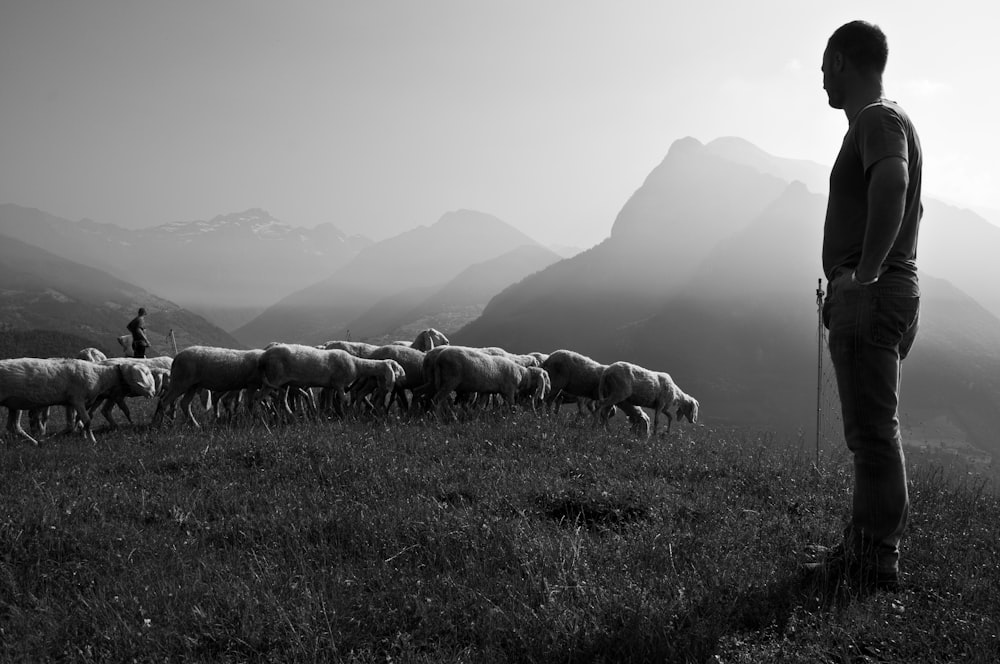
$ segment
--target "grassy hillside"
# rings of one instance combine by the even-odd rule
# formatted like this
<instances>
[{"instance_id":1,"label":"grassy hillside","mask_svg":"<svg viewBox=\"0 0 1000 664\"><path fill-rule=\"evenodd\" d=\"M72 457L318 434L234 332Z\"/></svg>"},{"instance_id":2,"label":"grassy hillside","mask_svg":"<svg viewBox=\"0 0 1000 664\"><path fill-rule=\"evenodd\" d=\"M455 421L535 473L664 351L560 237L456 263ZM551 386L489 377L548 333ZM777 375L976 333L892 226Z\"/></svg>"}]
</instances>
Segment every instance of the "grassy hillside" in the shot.
<instances>
[{"instance_id":1,"label":"grassy hillside","mask_svg":"<svg viewBox=\"0 0 1000 664\"><path fill-rule=\"evenodd\" d=\"M80 350L90 347L96 347L107 355L120 354L120 348L114 354L109 346L100 344L92 339L69 333L51 330L15 330L8 326L0 325L0 359L24 357L75 357Z\"/></svg>"},{"instance_id":2,"label":"grassy hillside","mask_svg":"<svg viewBox=\"0 0 1000 664\"><path fill-rule=\"evenodd\" d=\"M810 471L814 453L761 433L687 426L646 442L628 438L624 425L602 433L574 423L566 419L493 415L449 426L426 421L304 423L267 432L251 426L99 432L97 446L56 436L37 449L19 441L0 448L0 659L105 661L592 662L995 661L1000 645L1000 574L997 567L1000 501L982 479L946 475L938 464L911 455L913 516L903 555L905 591L862 599L835 597L820 602L815 588L797 579L797 553L808 543L834 541L848 500L849 464L841 452L822 457L820 473Z\"/></svg>"}]
</instances>

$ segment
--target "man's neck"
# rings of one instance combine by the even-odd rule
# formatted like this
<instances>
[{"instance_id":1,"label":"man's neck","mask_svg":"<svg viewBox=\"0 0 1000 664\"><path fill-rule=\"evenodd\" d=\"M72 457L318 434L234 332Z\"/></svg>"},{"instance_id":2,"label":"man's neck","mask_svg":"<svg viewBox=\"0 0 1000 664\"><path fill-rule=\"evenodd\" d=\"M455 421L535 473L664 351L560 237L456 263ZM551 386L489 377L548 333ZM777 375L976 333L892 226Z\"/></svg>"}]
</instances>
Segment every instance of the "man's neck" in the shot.
<instances>
[{"instance_id":1,"label":"man's neck","mask_svg":"<svg viewBox=\"0 0 1000 664\"><path fill-rule=\"evenodd\" d=\"M883 88L880 80L867 81L860 85L855 93L850 95L849 99L844 105L844 111L849 123L853 121L861 110L867 106L883 98Z\"/></svg>"}]
</instances>

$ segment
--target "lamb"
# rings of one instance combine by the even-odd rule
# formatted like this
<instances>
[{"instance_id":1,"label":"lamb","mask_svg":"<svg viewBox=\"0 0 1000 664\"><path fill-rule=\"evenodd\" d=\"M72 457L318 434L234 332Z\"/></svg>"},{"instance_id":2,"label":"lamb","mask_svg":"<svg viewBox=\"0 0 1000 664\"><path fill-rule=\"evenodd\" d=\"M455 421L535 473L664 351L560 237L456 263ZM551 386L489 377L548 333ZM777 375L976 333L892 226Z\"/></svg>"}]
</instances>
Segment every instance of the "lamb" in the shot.
<instances>
[{"instance_id":1,"label":"lamb","mask_svg":"<svg viewBox=\"0 0 1000 664\"><path fill-rule=\"evenodd\" d=\"M377 360L362 358L340 349L323 350L303 345L280 344L265 350L259 361L260 371L263 387L257 399L262 399L280 387L290 384L302 387L319 387L331 389L335 398L334 405L340 415L344 414L342 407L348 387L360 378L374 376L378 378L380 388L386 393L392 393L396 382L405 379L405 371L399 363L391 359ZM291 415L292 411L285 402L285 412Z\"/></svg>"},{"instance_id":2,"label":"lamb","mask_svg":"<svg viewBox=\"0 0 1000 664\"><path fill-rule=\"evenodd\" d=\"M667 418L667 434L674 417L696 423L698 418L699 404L697 400L684 393L674 382L668 373L654 372L629 362L617 362L608 366L601 374L598 391L600 399L597 409L598 415L605 424L611 407L617 404L623 404L650 408L654 410L652 433L657 432L659 416L662 412Z\"/></svg>"},{"instance_id":3,"label":"lamb","mask_svg":"<svg viewBox=\"0 0 1000 664\"><path fill-rule=\"evenodd\" d=\"M218 394L236 390L260 388L261 384L259 361L264 352L260 349L242 350L203 346L193 346L180 351L173 359L170 372L169 387L160 398L153 419L153 424L159 424L168 408L173 413L175 401L182 396L181 407L187 418L195 427L201 427L191 411L191 402L200 390L210 390Z\"/></svg>"},{"instance_id":4,"label":"lamb","mask_svg":"<svg viewBox=\"0 0 1000 664\"><path fill-rule=\"evenodd\" d=\"M450 343L447 337L439 331L433 328L428 328L418 333L412 342L411 347L420 351L425 352L438 346L447 345Z\"/></svg>"},{"instance_id":5,"label":"lamb","mask_svg":"<svg viewBox=\"0 0 1000 664\"><path fill-rule=\"evenodd\" d=\"M487 354L477 349L447 346L438 353L432 364L430 377L435 389L432 403L437 411L446 407L453 416L453 411L447 401L452 390L459 393L498 394L503 397L509 409L513 410L516 397L521 394L531 394L533 411L536 403L545 397L550 385L547 373L539 367L524 367L505 357Z\"/></svg>"},{"instance_id":6,"label":"lamb","mask_svg":"<svg viewBox=\"0 0 1000 664\"><path fill-rule=\"evenodd\" d=\"M0 404L8 409L8 432L26 438L37 445L38 441L25 432L20 424L20 411L59 405L71 407L82 422L84 437L96 443L91 427L92 421L87 408L100 398L118 391L126 391L149 397L154 396L154 380L148 368L139 364L118 365L100 364L78 359L54 359L20 358L0 361ZM73 418L67 418L67 433L73 430Z\"/></svg>"}]
</instances>

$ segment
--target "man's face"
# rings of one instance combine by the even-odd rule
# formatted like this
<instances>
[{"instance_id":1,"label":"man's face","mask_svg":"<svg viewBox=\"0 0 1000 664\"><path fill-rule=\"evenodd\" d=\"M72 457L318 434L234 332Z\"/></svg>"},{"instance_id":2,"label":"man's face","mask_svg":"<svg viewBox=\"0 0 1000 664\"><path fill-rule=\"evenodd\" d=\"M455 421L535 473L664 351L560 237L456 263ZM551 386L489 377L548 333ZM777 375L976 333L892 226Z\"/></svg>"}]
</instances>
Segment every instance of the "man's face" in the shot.
<instances>
[{"instance_id":1,"label":"man's face","mask_svg":"<svg viewBox=\"0 0 1000 664\"><path fill-rule=\"evenodd\" d=\"M823 86L828 96L828 103L832 108L841 109L844 107L844 94L841 74L843 70L843 57L841 53L837 52L831 52L828 47L824 52L821 70L823 74Z\"/></svg>"}]
</instances>

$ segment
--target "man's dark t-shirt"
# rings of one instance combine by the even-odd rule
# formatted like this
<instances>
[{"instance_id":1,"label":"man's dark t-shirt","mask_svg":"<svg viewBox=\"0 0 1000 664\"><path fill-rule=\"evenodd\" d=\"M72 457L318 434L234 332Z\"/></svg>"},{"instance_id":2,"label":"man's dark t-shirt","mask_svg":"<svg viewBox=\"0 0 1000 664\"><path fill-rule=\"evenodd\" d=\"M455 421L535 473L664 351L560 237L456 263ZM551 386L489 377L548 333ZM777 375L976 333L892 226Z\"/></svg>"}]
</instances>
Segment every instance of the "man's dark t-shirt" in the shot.
<instances>
[{"instance_id":1,"label":"man's dark t-shirt","mask_svg":"<svg viewBox=\"0 0 1000 664\"><path fill-rule=\"evenodd\" d=\"M906 163L910 175L901 228L884 264L915 276L917 239L922 211L921 190L922 153L919 139L911 120L896 103L888 100L881 100L864 108L850 124L830 176L830 191L824 230L823 267L828 281L839 267L855 268L859 264L868 218L868 184L871 166L885 157L901 157Z\"/></svg>"}]
</instances>

